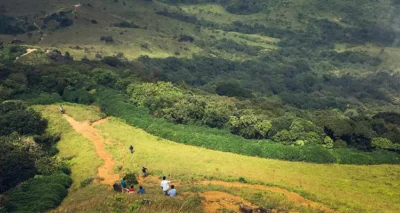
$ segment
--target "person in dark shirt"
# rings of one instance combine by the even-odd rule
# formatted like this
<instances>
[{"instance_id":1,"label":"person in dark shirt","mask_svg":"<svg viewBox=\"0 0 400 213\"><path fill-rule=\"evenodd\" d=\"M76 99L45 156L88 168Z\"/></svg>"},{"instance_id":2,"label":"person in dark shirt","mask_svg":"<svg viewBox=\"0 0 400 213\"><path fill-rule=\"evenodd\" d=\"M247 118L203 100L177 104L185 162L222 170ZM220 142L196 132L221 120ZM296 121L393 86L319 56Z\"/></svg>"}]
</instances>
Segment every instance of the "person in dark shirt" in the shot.
<instances>
[{"instance_id":1,"label":"person in dark shirt","mask_svg":"<svg viewBox=\"0 0 400 213\"><path fill-rule=\"evenodd\" d=\"M142 176L145 177L147 176L147 168L143 167L142 168Z\"/></svg>"},{"instance_id":2,"label":"person in dark shirt","mask_svg":"<svg viewBox=\"0 0 400 213\"><path fill-rule=\"evenodd\" d=\"M139 189L137 193L140 194L145 194L146 193L144 188L141 186L139 186Z\"/></svg>"},{"instance_id":3,"label":"person in dark shirt","mask_svg":"<svg viewBox=\"0 0 400 213\"><path fill-rule=\"evenodd\" d=\"M134 148L131 144L129 148L129 149L131 153L132 155L134 151Z\"/></svg>"}]
</instances>

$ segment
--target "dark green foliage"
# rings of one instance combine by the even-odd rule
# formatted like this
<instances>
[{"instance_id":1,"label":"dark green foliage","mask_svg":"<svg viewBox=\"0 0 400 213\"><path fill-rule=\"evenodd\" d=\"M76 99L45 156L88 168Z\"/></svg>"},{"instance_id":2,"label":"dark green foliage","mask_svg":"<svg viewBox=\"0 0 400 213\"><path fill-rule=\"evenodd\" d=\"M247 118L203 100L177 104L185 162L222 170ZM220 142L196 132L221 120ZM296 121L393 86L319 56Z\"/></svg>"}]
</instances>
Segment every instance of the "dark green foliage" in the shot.
<instances>
[{"instance_id":1,"label":"dark green foliage","mask_svg":"<svg viewBox=\"0 0 400 213\"><path fill-rule=\"evenodd\" d=\"M71 11L67 11L69 12L64 12L54 13L48 16L43 20L43 24L46 24L51 21L55 21L60 25L57 27L62 28L63 28L71 26L74 22L70 17L69 19L69 14L73 12Z\"/></svg>"},{"instance_id":2,"label":"dark green foliage","mask_svg":"<svg viewBox=\"0 0 400 213\"><path fill-rule=\"evenodd\" d=\"M85 187L92 183L94 179L95 178L88 178L84 179L82 182L81 180L80 187Z\"/></svg>"},{"instance_id":3,"label":"dark green foliage","mask_svg":"<svg viewBox=\"0 0 400 213\"><path fill-rule=\"evenodd\" d=\"M0 34L7 34L11 35L22 34L27 32L32 31L37 29L37 27L29 23L16 19L15 18L6 16L2 14L0 14Z\"/></svg>"},{"instance_id":4,"label":"dark green foliage","mask_svg":"<svg viewBox=\"0 0 400 213\"><path fill-rule=\"evenodd\" d=\"M111 56L107 56L102 59L102 63L103 62L108 65L112 67L117 67L122 66L125 64L117 57Z\"/></svg>"},{"instance_id":5,"label":"dark green foliage","mask_svg":"<svg viewBox=\"0 0 400 213\"><path fill-rule=\"evenodd\" d=\"M63 99L68 102L86 104L90 104L94 101L93 100L92 94L91 94L87 91L83 89L74 90L66 89L65 88L63 95Z\"/></svg>"},{"instance_id":6,"label":"dark green foliage","mask_svg":"<svg viewBox=\"0 0 400 213\"><path fill-rule=\"evenodd\" d=\"M118 76L112 71L107 69L103 69L97 68L92 70L91 74L93 77L93 78L97 83L98 84L110 87L115 86L114 84L116 83L117 79Z\"/></svg>"},{"instance_id":7,"label":"dark green foliage","mask_svg":"<svg viewBox=\"0 0 400 213\"><path fill-rule=\"evenodd\" d=\"M271 142L267 140L247 140L241 137L232 135L227 130L220 130L199 126L178 125L172 124L162 119L151 117L147 109L139 108L126 102L127 98L115 91L111 90L103 90L96 93L96 101L105 113L122 118L129 124L142 128L154 135L175 141L181 143L192 145L205 147L211 149L253 156L294 161L303 161L321 163L347 163L347 160L340 160L346 157L341 152L331 151L326 149L321 146L307 146L293 147ZM381 156L375 152L369 153L365 153L354 150L348 151L357 156L362 156L357 163L362 164L398 163L400 163L400 159L398 154L393 153L387 158ZM374 159L380 157L375 161Z\"/></svg>"},{"instance_id":8,"label":"dark green foliage","mask_svg":"<svg viewBox=\"0 0 400 213\"><path fill-rule=\"evenodd\" d=\"M226 81L221 83L217 85L216 89L216 93L219 95L223 96L238 97L248 98L253 97L250 90L246 89L241 87L240 83L237 81L234 80L230 81Z\"/></svg>"},{"instance_id":9,"label":"dark green foliage","mask_svg":"<svg viewBox=\"0 0 400 213\"><path fill-rule=\"evenodd\" d=\"M228 39L224 38L224 39L213 42L214 43L212 45L216 48L220 50L232 53L239 52L243 52L249 55L253 56L257 56L260 50L264 49L263 48L258 46L251 46L244 43L238 43L230 39Z\"/></svg>"},{"instance_id":10,"label":"dark green foliage","mask_svg":"<svg viewBox=\"0 0 400 213\"><path fill-rule=\"evenodd\" d=\"M182 36L181 34L178 41L181 42L194 42L194 38L193 36L187 35L182 34Z\"/></svg>"},{"instance_id":11,"label":"dark green foliage","mask_svg":"<svg viewBox=\"0 0 400 213\"><path fill-rule=\"evenodd\" d=\"M16 132L22 135L38 135L43 134L47 126L47 120L43 119L38 112L31 109L27 109L23 103L17 101L8 102L0 104L0 135L8 135L14 132Z\"/></svg>"},{"instance_id":12,"label":"dark green foliage","mask_svg":"<svg viewBox=\"0 0 400 213\"><path fill-rule=\"evenodd\" d=\"M31 153L25 151L15 145L14 146L15 139L7 137L1 137L0 140L0 193L5 191L13 187L21 182L26 180L34 176L36 172L35 163L35 156Z\"/></svg>"},{"instance_id":13,"label":"dark green foliage","mask_svg":"<svg viewBox=\"0 0 400 213\"><path fill-rule=\"evenodd\" d=\"M19 96L19 99L26 100L29 104L36 105L45 105L57 103L62 101L62 97L57 93L41 93L39 94L28 94L21 96Z\"/></svg>"},{"instance_id":14,"label":"dark green foliage","mask_svg":"<svg viewBox=\"0 0 400 213\"><path fill-rule=\"evenodd\" d=\"M126 182L128 186L133 185L135 185L139 183L137 179L136 174L132 173L129 173L124 176L126 177L124 177Z\"/></svg>"},{"instance_id":15,"label":"dark green foliage","mask_svg":"<svg viewBox=\"0 0 400 213\"><path fill-rule=\"evenodd\" d=\"M51 134L45 133L47 134L39 135L38 135L34 137L34 141L40 145L45 150L51 150L52 148L61 138L60 134Z\"/></svg>"},{"instance_id":16,"label":"dark green foliage","mask_svg":"<svg viewBox=\"0 0 400 213\"><path fill-rule=\"evenodd\" d=\"M8 200L5 206L8 211L13 212L43 212L54 208L61 203L62 199L67 196L67 189L71 184L72 182L70 177L64 174L60 173L61 174L55 174L48 176L38 176L32 179L31 179L6 193Z\"/></svg>"},{"instance_id":17,"label":"dark green foliage","mask_svg":"<svg viewBox=\"0 0 400 213\"><path fill-rule=\"evenodd\" d=\"M133 23L127 22L128 21L123 21L117 24L114 24L115 27L126 28L139 28L139 26L138 26Z\"/></svg>"},{"instance_id":18,"label":"dark green foliage","mask_svg":"<svg viewBox=\"0 0 400 213\"><path fill-rule=\"evenodd\" d=\"M395 124L400 125L400 114L393 112L382 112L384 113L379 113L374 116L373 118L376 119L383 119L385 122Z\"/></svg>"}]
</instances>

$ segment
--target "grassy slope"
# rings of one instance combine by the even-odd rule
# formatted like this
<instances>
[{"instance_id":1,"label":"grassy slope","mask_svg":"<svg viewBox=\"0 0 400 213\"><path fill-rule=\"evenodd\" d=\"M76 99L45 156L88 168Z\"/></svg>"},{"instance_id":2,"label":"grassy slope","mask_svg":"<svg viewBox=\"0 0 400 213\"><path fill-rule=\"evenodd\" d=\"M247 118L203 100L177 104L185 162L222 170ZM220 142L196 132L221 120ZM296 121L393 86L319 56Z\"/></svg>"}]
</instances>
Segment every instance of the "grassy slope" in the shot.
<instances>
[{"instance_id":1,"label":"grassy slope","mask_svg":"<svg viewBox=\"0 0 400 213\"><path fill-rule=\"evenodd\" d=\"M52 133L61 133L61 139L56 146L60 150L59 157L70 159L68 162L71 168L72 173L71 175L73 180L72 191L79 187L80 182L85 179L95 177L97 173L97 167L104 163L102 161L95 153L92 142L73 130L66 120L62 119L57 105L53 105L51 106L36 106L35 109L40 111L45 118L49 120L49 126L48 131ZM95 119L100 114L92 114L91 108L85 108L84 116L93 115ZM75 107L66 106L65 108L71 111L82 109L82 107L75 106ZM82 114L78 117L76 113L71 113L78 118L83 118Z\"/></svg>"},{"instance_id":2,"label":"grassy slope","mask_svg":"<svg viewBox=\"0 0 400 213\"><path fill-rule=\"evenodd\" d=\"M251 182L277 185L301 192L309 197L320 201L343 212L375 212L385 210L385 212L400 212L400 206L397 202L400 198L398 193L400 185L398 178L400 174L400 167L391 165L367 166L337 165L321 165L254 158L178 144L155 137L141 130L130 126L113 117L106 123L96 126L103 132L104 136L114 142L108 148L110 152L118 162L116 171L123 174L129 171L137 172L143 166L148 167L154 175L171 175L172 179L184 181L210 179L237 180L240 176ZM101 187L94 185L86 189L75 191L63 203L62 208L69 208L76 201L80 199L89 203L97 202L97 198L89 198L94 195L90 191L96 194L106 195ZM57 106L40 108L51 121L53 128L64 129L68 132L72 131L57 112ZM89 164L86 158L77 160L72 170L87 173L78 166L80 165L92 169L97 166ZM63 140L59 146L61 154L68 152L69 146L63 146ZM134 144L136 151L132 156L127 149L130 144ZM94 155L94 150L88 150L85 155ZM87 108L79 107L85 115ZM73 137L77 137L76 133L71 133ZM184 189L179 190L195 190L190 188ZM90 159L96 159L95 155ZM77 117L80 115L71 115ZM90 176L91 174L81 176Z\"/></svg>"}]
</instances>

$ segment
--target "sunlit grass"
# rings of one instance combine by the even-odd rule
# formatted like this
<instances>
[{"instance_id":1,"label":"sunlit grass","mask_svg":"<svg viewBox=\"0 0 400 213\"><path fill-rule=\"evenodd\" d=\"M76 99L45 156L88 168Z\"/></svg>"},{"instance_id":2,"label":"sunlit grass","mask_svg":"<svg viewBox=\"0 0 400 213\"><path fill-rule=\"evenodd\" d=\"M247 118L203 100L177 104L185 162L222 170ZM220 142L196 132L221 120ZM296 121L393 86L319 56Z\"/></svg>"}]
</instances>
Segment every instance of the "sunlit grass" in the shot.
<instances>
[{"instance_id":1,"label":"sunlit grass","mask_svg":"<svg viewBox=\"0 0 400 213\"><path fill-rule=\"evenodd\" d=\"M395 193L400 190L398 177L400 177L400 167L393 165L365 166L341 165L326 165L263 159L215 151L174 143L151 135L140 129L135 128L123 123L117 119L112 119L108 122L98 127L107 138L112 138L115 144L108 148L118 161L124 160L124 166L122 172L131 171L139 172L142 165L146 166L157 175L169 175L173 179L185 180L208 179L217 179L237 181L240 176L249 181L282 186L298 191L303 191L307 196L318 200L330 206L345 212L364 211L372 212L379 209L384 209L388 212L396 212L400 209L400 205L395 201L400 199L400 195ZM128 148L130 144L134 145L136 151L133 155L129 153Z\"/></svg>"},{"instance_id":2,"label":"sunlit grass","mask_svg":"<svg viewBox=\"0 0 400 213\"><path fill-rule=\"evenodd\" d=\"M195 180L214 179L233 181L238 181L240 177L249 182L280 186L299 193L306 197L323 203L342 212L399 212L400 188L400 166L392 165L362 166L328 164L328 165L263 159L210 150L176 143L153 136L140 129L128 125L116 118L112 118L107 122L96 126L111 143L105 146L117 161L115 171L124 174L128 172L139 173L142 166L148 167L151 174L157 177L167 175L170 179L180 182L190 182ZM93 177L96 173L96 169L102 162L95 154L93 147L90 142L77 133L76 134L59 113L56 105L44 107L37 107L50 121L50 132L63 132L63 139L59 143L60 155L64 157L75 156L71 161L72 173L75 184L88 177ZM180 190L187 191L205 190L215 188L241 196L250 201L261 205L269 202L280 208L297 208L283 197L279 203L279 195L267 192L264 197L257 197L257 191L244 189L234 193L228 188L223 189L219 186L196 186L192 188L180 188ZM110 191L92 185L88 189L71 190L70 194L63 203L62 208L72 209L74 201L80 200L84 203L90 203L94 210L103 204L105 198L99 198L109 195ZM71 107L84 114L92 110L88 107ZM135 153L131 154L128 148L132 144L135 148ZM154 193L157 194L158 183L154 183ZM85 198L92 201L86 202Z\"/></svg>"},{"instance_id":3,"label":"sunlit grass","mask_svg":"<svg viewBox=\"0 0 400 213\"><path fill-rule=\"evenodd\" d=\"M52 105L48 106L35 106L35 108L41 112L44 118L48 119L49 123L49 127L47 131L51 133L61 133L61 140L57 143L57 147L60 151L58 155L63 158L68 159L68 163L71 169L71 176L73 180L72 188L78 188L81 181L87 178L95 177L97 173L97 167L103 164L102 160L96 155L92 142L79 133L75 132L65 119L61 115L57 105ZM81 111L80 116L86 115L85 118L94 119L100 116L99 113L95 114L91 113L91 107L73 107L73 105L67 106L63 106L73 114L78 114L73 112Z\"/></svg>"}]
</instances>

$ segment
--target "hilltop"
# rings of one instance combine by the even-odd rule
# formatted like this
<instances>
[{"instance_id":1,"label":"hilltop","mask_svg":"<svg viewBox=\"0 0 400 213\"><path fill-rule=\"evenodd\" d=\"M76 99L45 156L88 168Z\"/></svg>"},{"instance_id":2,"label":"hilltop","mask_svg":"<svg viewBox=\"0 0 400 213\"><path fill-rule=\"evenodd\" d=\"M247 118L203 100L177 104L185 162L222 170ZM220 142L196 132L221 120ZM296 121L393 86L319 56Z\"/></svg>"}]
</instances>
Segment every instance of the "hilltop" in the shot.
<instances>
[{"instance_id":1,"label":"hilltop","mask_svg":"<svg viewBox=\"0 0 400 213\"><path fill-rule=\"evenodd\" d=\"M142 211L149 212L217 212L238 211L238 204L243 203L254 208L265 207L274 212L375 212L381 210L398 213L397 197L400 155L400 12L398 0L367 1L289 0L126 0L86 1L17 0L0 3L0 145L1 158L0 170L7 177L1 180L0 210L21 211L28 209L40 212L52 209L56 212ZM133 178L143 165L151 167L151 175L146 179L136 177L148 190L147 198L154 200L153 205L147 205L138 198L113 193L108 187L127 174ZM173 201L157 193L161 175L170 175L182 193ZM59 103L65 106L67 114L62 116L57 111ZM139 150L132 155L126 150L132 143Z\"/></svg>"}]
</instances>

